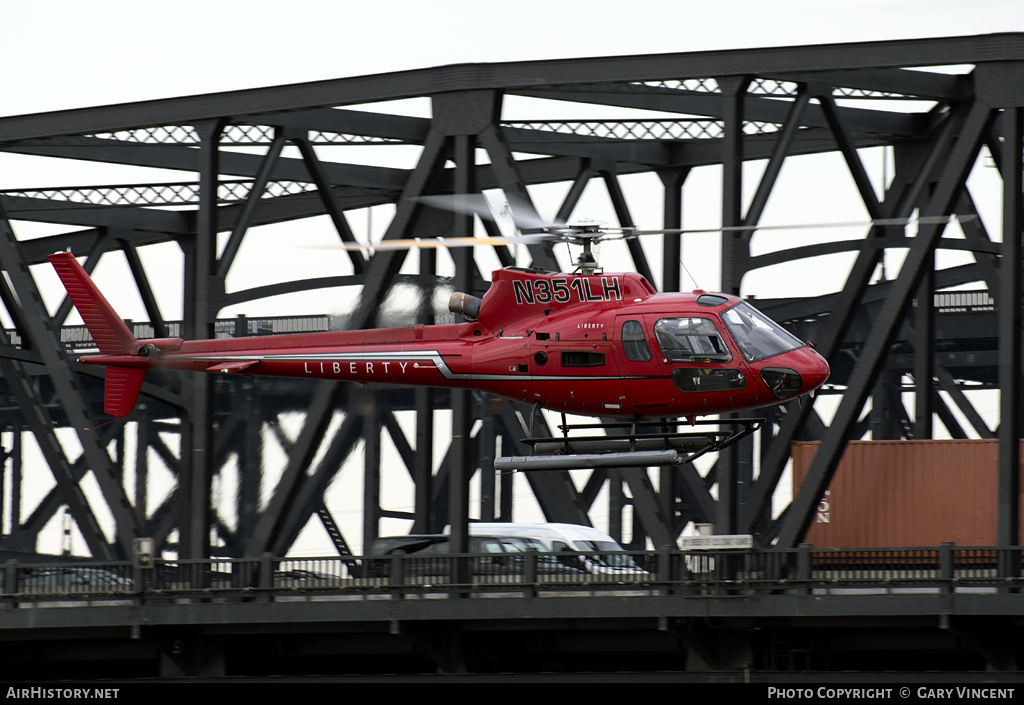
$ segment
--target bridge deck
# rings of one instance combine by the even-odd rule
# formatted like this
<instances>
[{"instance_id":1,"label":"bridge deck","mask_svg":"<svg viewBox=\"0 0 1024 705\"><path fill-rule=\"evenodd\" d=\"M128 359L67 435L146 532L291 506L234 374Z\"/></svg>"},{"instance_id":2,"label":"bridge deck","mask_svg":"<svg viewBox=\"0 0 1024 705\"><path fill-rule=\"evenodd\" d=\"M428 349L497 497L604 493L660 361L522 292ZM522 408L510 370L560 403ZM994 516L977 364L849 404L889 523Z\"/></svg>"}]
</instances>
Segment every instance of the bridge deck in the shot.
<instances>
[{"instance_id":1,"label":"bridge deck","mask_svg":"<svg viewBox=\"0 0 1024 705\"><path fill-rule=\"evenodd\" d=\"M169 561L158 560L150 567L122 563L5 564L0 634L0 679L44 677L43 672L67 678L310 674L566 672L685 672L694 677L745 668L760 672L813 671L821 681L838 671L990 671L994 680L1015 679L1024 617L1019 608L1024 579L1021 548L942 548L874 550L660 551L592 555L558 554L564 572L551 567L549 555L529 553L500 565L487 554L417 557ZM601 562L633 566L616 573L595 571Z\"/></svg>"}]
</instances>

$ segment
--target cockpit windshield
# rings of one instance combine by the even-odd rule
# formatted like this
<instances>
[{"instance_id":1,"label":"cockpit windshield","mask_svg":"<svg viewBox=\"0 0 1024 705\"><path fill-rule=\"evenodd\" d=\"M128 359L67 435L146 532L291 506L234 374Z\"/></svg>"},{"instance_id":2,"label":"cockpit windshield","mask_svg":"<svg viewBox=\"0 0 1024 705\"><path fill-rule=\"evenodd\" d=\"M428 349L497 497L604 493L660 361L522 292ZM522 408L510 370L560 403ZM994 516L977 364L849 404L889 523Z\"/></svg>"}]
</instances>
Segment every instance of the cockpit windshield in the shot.
<instances>
[{"instance_id":1,"label":"cockpit windshield","mask_svg":"<svg viewBox=\"0 0 1024 705\"><path fill-rule=\"evenodd\" d=\"M803 347L805 343L790 333L746 302L742 302L723 313L721 317L740 349L747 362L755 362Z\"/></svg>"}]
</instances>

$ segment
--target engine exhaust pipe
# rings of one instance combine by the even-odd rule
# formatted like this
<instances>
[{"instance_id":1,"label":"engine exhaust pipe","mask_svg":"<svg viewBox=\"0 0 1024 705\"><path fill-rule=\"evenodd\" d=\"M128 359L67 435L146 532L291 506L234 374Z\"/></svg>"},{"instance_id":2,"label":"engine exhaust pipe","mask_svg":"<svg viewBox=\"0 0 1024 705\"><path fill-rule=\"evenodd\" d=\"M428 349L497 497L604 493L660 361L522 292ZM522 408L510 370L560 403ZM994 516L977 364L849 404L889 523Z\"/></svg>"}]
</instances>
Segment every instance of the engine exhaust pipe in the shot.
<instances>
[{"instance_id":1,"label":"engine exhaust pipe","mask_svg":"<svg viewBox=\"0 0 1024 705\"><path fill-rule=\"evenodd\" d=\"M482 301L480 298L460 292L454 292L449 299L449 311L455 314L460 314L470 321L474 321L478 320Z\"/></svg>"}]
</instances>

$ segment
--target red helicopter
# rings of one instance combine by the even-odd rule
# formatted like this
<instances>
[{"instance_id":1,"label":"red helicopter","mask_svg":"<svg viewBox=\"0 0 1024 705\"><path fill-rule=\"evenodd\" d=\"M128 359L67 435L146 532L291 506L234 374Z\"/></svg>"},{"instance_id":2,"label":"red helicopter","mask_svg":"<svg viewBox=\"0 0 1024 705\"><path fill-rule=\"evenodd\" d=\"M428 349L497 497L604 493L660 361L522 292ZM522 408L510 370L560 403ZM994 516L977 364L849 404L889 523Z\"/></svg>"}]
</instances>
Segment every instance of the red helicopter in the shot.
<instances>
[{"instance_id":1,"label":"red helicopter","mask_svg":"<svg viewBox=\"0 0 1024 705\"><path fill-rule=\"evenodd\" d=\"M631 432L618 437L597 436L570 446L567 438L537 450L542 453L571 456L542 462L507 459L495 466L510 469L671 464L693 459L678 451L716 451L754 430L749 422L743 432L700 434L698 442L673 430L682 416L692 426L698 417L743 411L776 404L814 391L828 379L829 365L814 349L738 297L696 290L691 293L659 293L638 273L605 273L597 267L590 245L607 236L598 223L569 224L567 238L584 246L574 274L510 267L493 272L491 286L482 299L458 292L452 295L449 310L468 319L464 323L213 340L136 339L70 251L48 256L101 353L83 356L79 362L106 366L104 411L120 419L132 411L148 368L227 374L264 375L474 389L564 414L568 414L620 419ZM599 451L586 456L574 455L582 449ZM644 425L657 427L653 433L642 433Z\"/></svg>"}]
</instances>

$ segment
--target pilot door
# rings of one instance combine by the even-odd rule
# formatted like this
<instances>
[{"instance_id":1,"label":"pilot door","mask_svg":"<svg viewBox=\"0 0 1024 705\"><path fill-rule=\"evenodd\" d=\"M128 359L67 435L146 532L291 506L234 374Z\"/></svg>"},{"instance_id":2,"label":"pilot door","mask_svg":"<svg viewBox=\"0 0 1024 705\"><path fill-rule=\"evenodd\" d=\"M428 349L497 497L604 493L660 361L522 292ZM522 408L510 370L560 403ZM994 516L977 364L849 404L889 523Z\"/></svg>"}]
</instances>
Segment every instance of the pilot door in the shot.
<instances>
[{"instance_id":1,"label":"pilot door","mask_svg":"<svg viewBox=\"0 0 1024 705\"><path fill-rule=\"evenodd\" d=\"M702 407L712 405L716 398L743 395L748 383L746 371L713 318L705 316L690 316L674 314L639 316L622 316L616 321L627 384L639 413L655 412L658 399L682 402L699 413Z\"/></svg>"}]
</instances>

